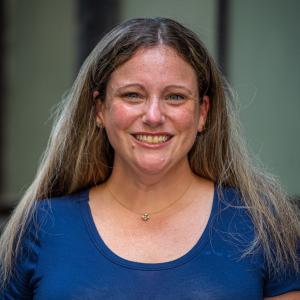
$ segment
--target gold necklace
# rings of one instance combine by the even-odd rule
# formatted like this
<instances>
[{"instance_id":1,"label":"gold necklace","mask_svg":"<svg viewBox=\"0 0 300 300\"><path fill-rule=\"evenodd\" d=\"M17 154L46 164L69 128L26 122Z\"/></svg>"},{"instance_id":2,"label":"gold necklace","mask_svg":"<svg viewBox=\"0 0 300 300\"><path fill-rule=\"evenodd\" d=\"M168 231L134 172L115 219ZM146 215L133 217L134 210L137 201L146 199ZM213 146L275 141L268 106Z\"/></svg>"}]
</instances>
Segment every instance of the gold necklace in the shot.
<instances>
[{"instance_id":1,"label":"gold necklace","mask_svg":"<svg viewBox=\"0 0 300 300\"><path fill-rule=\"evenodd\" d=\"M107 188L113 199L118 203L124 208L132 213L133 213L140 216L143 221L149 221L152 215L157 214L167 209L173 205L183 197L187 192L191 186L193 182L193 178L181 195L168 205L165 207L161 209L150 213L144 212L145 213L136 212L132 210L120 201L111 190L107 184Z\"/></svg>"}]
</instances>

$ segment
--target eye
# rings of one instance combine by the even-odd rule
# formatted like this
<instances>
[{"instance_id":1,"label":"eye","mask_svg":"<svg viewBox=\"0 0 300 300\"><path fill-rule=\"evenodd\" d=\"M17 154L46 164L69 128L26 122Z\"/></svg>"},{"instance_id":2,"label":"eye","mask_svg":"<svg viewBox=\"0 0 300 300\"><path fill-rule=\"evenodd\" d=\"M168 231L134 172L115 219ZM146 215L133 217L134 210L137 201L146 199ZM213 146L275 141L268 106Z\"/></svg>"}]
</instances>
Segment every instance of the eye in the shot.
<instances>
[{"instance_id":1,"label":"eye","mask_svg":"<svg viewBox=\"0 0 300 300\"><path fill-rule=\"evenodd\" d=\"M172 104L180 104L186 100L186 97L184 95L180 94L171 94L166 97L166 100Z\"/></svg>"},{"instance_id":2,"label":"eye","mask_svg":"<svg viewBox=\"0 0 300 300\"><path fill-rule=\"evenodd\" d=\"M139 96L139 94L135 92L128 92L130 93L126 93L124 96L128 98L138 98Z\"/></svg>"},{"instance_id":3,"label":"eye","mask_svg":"<svg viewBox=\"0 0 300 300\"><path fill-rule=\"evenodd\" d=\"M122 98L123 98L127 101L134 102L138 102L142 101L143 97L142 95L136 92L127 92L123 94L122 93Z\"/></svg>"}]
</instances>

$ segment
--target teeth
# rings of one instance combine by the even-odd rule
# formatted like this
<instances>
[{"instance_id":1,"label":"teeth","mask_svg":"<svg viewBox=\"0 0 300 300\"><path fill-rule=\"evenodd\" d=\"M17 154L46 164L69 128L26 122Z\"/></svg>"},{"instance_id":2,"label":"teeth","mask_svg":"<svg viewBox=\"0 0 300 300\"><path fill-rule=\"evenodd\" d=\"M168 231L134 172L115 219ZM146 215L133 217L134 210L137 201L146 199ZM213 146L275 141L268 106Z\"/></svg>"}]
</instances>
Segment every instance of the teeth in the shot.
<instances>
[{"instance_id":1,"label":"teeth","mask_svg":"<svg viewBox=\"0 0 300 300\"><path fill-rule=\"evenodd\" d=\"M137 140L151 144L155 144L162 143L168 140L168 136L163 136L141 135L136 135L135 137Z\"/></svg>"}]
</instances>

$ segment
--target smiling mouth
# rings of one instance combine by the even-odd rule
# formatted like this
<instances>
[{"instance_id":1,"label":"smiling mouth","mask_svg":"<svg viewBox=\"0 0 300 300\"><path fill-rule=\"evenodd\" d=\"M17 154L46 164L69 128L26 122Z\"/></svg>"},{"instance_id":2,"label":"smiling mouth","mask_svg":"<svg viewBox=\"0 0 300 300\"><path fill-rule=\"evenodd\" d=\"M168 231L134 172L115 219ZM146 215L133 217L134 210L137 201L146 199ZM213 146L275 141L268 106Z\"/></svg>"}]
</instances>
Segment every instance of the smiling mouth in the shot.
<instances>
[{"instance_id":1,"label":"smiling mouth","mask_svg":"<svg viewBox=\"0 0 300 300\"><path fill-rule=\"evenodd\" d=\"M172 138L172 136L170 135L147 135L135 134L137 135L133 135L135 139L141 142L142 142L150 144L161 144L166 142Z\"/></svg>"}]
</instances>

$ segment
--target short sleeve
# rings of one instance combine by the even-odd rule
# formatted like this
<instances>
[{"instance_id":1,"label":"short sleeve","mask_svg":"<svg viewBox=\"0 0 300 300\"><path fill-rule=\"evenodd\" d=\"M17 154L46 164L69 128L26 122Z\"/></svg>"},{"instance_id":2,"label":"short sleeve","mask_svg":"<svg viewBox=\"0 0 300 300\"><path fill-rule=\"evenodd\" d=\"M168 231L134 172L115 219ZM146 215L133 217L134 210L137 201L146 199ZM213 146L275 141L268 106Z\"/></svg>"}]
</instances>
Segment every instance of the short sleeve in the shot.
<instances>
[{"instance_id":1,"label":"short sleeve","mask_svg":"<svg viewBox=\"0 0 300 300\"><path fill-rule=\"evenodd\" d=\"M300 291L300 273L296 274L295 272L286 272L286 274L284 275L280 275L273 278L265 281L264 290L264 296L267 297L272 297L280 295L286 293L294 291Z\"/></svg>"},{"instance_id":2,"label":"short sleeve","mask_svg":"<svg viewBox=\"0 0 300 300\"><path fill-rule=\"evenodd\" d=\"M7 285L0 292L0 300L6 300L19 299L17 300L33 299L33 292L32 283L31 279L35 271L38 262L40 247L40 237L41 227L39 212L40 204L26 226L24 234L22 238L19 250L18 255L13 265L13 270L12 275L9 279Z\"/></svg>"}]
</instances>

